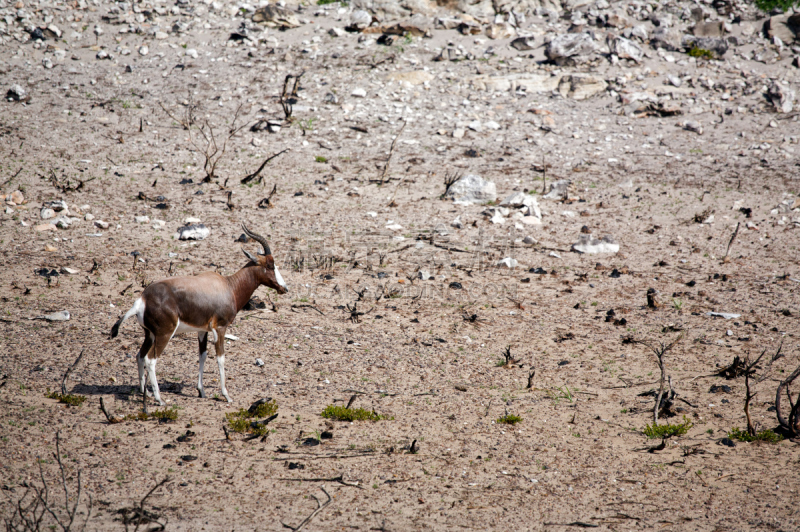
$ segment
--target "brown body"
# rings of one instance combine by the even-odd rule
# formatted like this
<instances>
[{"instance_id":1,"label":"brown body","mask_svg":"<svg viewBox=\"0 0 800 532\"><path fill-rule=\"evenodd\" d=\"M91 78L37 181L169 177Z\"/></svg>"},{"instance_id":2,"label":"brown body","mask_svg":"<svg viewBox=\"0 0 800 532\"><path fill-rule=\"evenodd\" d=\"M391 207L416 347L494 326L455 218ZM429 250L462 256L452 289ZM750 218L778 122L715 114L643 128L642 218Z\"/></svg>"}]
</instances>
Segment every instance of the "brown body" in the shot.
<instances>
[{"instance_id":1,"label":"brown body","mask_svg":"<svg viewBox=\"0 0 800 532\"><path fill-rule=\"evenodd\" d=\"M287 292L287 288L275 265L266 240L250 231L243 225L245 233L262 244L264 253L256 256L244 251L250 262L235 274L225 277L213 272L208 272L190 277L178 277L161 280L148 286L133 306L112 328L112 338L117 336L121 324L128 318L135 315L145 331L145 338L138 355L140 387L144 394L148 374L152 385L154 398L162 404L155 375L156 360L162 354L173 335L185 332L198 332L200 359L200 373L198 381L198 390L201 397L205 397L202 379L204 365L207 355L207 341L210 334L215 347L221 382L221 390L226 399L230 401L225 385L224 362L224 338L226 330L257 288L262 285L272 288L282 294Z\"/></svg>"}]
</instances>

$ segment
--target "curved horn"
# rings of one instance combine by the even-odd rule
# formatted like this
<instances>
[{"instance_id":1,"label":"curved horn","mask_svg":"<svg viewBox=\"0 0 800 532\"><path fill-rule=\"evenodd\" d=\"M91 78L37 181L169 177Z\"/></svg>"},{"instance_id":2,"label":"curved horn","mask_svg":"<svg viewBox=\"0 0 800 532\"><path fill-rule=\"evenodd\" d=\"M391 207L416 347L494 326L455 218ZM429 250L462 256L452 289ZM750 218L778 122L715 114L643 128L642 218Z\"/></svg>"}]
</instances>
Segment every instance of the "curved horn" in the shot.
<instances>
[{"instance_id":1,"label":"curved horn","mask_svg":"<svg viewBox=\"0 0 800 532\"><path fill-rule=\"evenodd\" d=\"M271 251L266 239L258 234L252 232L248 229L244 223L242 223L242 227L246 235L256 241L262 246L264 255L271 255Z\"/></svg>"}]
</instances>

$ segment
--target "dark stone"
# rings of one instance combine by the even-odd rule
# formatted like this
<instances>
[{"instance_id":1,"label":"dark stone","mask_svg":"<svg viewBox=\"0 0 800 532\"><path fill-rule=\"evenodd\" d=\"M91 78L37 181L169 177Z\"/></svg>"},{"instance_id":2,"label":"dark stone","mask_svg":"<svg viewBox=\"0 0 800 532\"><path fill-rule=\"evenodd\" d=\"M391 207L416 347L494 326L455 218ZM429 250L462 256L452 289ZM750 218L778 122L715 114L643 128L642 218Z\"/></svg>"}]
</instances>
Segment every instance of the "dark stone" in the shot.
<instances>
[{"instance_id":1,"label":"dark stone","mask_svg":"<svg viewBox=\"0 0 800 532\"><path fill-rule=\"evenodd\" d=\"M721 440L720 439L720 444L730 447L735 447L736 443L731 439L726 437Z\"/></svg>"},{"instance_id":2,"label":"dark stone","mask_svg":"<svg viewBox=\"0 0 800 532\"><path fill-rule=\"evenodd\" d=\"M458 282L452 282L449 284L449 288L452 289L461 289L464 287Z\"/></svg>"},{"instance_id":3,"label":"dark stone","mask_svg":"<svg viewBox=\"0 0 800 532\"><path fill-rule=\"evenodd\" d=\"M709 391L711 393L731 393L731 389L730 386L726 385L712 385Z\"/></svg>"}]
</instances>

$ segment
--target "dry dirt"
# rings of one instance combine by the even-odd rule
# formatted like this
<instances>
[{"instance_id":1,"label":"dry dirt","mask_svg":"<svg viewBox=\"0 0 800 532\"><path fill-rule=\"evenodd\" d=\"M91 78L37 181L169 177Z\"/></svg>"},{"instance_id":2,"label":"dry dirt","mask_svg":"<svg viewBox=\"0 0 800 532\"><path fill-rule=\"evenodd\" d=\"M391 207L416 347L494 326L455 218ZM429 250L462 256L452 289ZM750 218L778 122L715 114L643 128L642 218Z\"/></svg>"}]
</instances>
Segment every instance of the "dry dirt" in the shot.
<instances>
[{"instance_id":1,"label":"dry dirt","mask_svg":"<svg viewBox=\"0 0 800 532\"><path fill-rule=\"evenodd\" d=\"M276 530L300 524L329 493L333 499L306 527L310 530L573 530L582 523L603 529L732 530L799 530L800 449L795 442L720 444L732 427L744 428L744 379L702 378L741 357L784 349L752 403L753 420L762 428L775 428L774 398L778 382L800 364L800 269L797 212L770 210L797 202L800 182L793 152L763 148L797 132L796 118L768 128L775 115L762 111L727 114L710 103L698 117L706 127L702 137L675 126L683 118L627 117L608 93L583 102L542 95L474 93L462 81L478 73L507 71L501 55L486 62L432 63L419 38L391 49L357 49L355 35L333 40L324 33L318 54L301 52L313 24L281 33L279 49L223 46L236 21L160 41L126 33L118 37L134 54L98 61L93 35L70 45L66 62L42 70L40 51L8 45L2 92L14 82L26 85L29 103L0 103L0 180L3 194L22 189L26 203L8 207L0 224L2 303L0 369L2 507L6 520L28 483L41 485L37 459L57 501L56 431L72 491L80 471L84 494L95 502L86 530L121 530L119 509L133 506L164 477L168 479L145 503L170 530ZM290 291L284 296L258 289L267 309L241 312L226 344L229 404L210 397L219 391L213 353L206 367L207 400L196 397L197 341L191 334L173 338L157 368L163 398L179 412L177 422L133 421L110 425L98 408L101 396L114 415L139 413L135 358L143 333L132 319L112 341L108 330L150 281L211 270L230 275L243 265L240 222L267 236ZM476 173L496 183L500 200L515 190L541 191L544 160L547 180L572 179L570 202L541 199L543 226L516 230L513 220L493 226L478 205L460 207L442 199L444 173ZM207 120L220 141L241 103L240 124L284 117L277 100L285 74L305 72L293 121L274 134L243 129L229 142L212 183L205 183L197 126ZM679 416L659 422L691 421L693 428L654 453L642 430L652 420L653 398L639 395L657 388L659 372L652 351L625 338L669 343L683 332L684 338L665 358ZM223 415L263 397L275 398L280 412L265 440L224 439ZM344 403L359 391L355 405L389 417L377 422L329 422L319 415L327 405ZM585 225L596 236L613 235L622 247L617 255L582 255L569 251ZM75 221L69 229L37 232L43 202L64 199ZM59 388L64 370L85 350L66 388L89 399L78 408L44 397ZM386 74L424 67L438 76L425 87L387 83ZM453 138L436 132L475 119L497 121L503 129ZM181 242L172 236L187 217L197 217L212 230L203 242ZM265 167L260 185L239 184L265 157L290 147ZM383 184L378 183L403 114L412 118L400 134ZM163 111L184 120L187 104L198 106L192 135ZM533 125L533 108L552 112L552 132ZM365 286L359 323L345 309ZM66 323L30 319L62 309L71 313ZM507 345L519 363L500 368L496 363ZM436 40L472 43L474 38L437 31ZM660 309L646 308L647 289L657 289ZM88 212L112 225L101 230L82 218ZM506 256L520 261L515 271L494 266ZM517 426L496 423L506 412L523 418ZM738 222L742 224L726 262L721 259ZM274 208L257 207L275 184ZM713 209L714 223L696 223L694 216ZM108 31L99 44L113 51L116 33ZM731 321L707 316L710 311L741 314ZM189 427L197 434L188 442L175 441ZM349 97L356 86L368 91L365 99ZM198 60L185 57L183 45L200 52ZM730 393L710 393L711 385L728 385ZM42 276L67 266L79 273ZM371 66L391 52L397 61ZM610 309L625 325L605 321ZM333 437L309 446L325 430ZM59 191L67 180L81 190ZM334 89L339 105L323 100ZM136 54L146 41L151 55ZM458 215L466 228L450 227ZM435 276L421 282L420 269Z\"/></svg>"}]
</instances>

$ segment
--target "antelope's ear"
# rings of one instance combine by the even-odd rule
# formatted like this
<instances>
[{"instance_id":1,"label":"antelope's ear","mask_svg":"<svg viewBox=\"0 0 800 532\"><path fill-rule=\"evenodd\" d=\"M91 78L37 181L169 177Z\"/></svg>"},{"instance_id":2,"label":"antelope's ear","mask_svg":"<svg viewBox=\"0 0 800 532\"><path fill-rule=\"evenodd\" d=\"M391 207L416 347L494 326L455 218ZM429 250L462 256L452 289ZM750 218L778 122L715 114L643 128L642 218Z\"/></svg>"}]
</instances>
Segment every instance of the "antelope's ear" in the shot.
<instances>
[{"instance_id":1,"label":"antelope's ear","mask_svg":"<svg viewBox=\"0 0 800 532\"><path fill-rule=\"evenodd\" d=\"M246 250L247 249L242 248L242 250L245 255L248 259L256 264L259 264L259 259Z\"/></svg>"}]
</instances>

